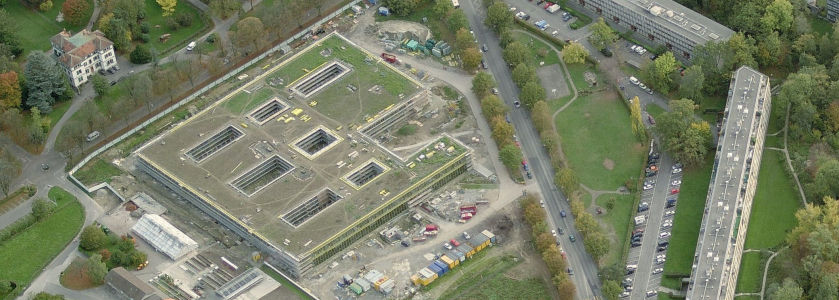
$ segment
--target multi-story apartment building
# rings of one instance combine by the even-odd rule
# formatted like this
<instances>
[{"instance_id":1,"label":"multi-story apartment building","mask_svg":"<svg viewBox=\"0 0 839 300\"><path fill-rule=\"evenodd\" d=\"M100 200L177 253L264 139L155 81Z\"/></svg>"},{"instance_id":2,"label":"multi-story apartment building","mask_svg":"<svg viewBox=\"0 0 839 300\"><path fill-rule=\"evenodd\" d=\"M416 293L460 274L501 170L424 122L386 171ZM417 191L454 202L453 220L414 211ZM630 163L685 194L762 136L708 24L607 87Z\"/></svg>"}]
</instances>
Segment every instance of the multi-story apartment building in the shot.
<instances>
[{"instance_id":1,"label":"multi-story apartment building","mask_svg":"<svg viewBox=\"0 0 839 300\"><path fill-rule=\"evenodd\" d=\"M113 68L118 68L117 61L114 51L113 43L105 37L101 31L97 30L92 32L85 29L73 35L65 30L53 36L50 40L54 54L66 72L72 85L77 88L86 82L99 70L107 70Z\"/></svg>"},{"instance_id":2,"label":"multi-story apartment building","mask_svg":"<svg viewBox=\"0 0 839 300\"><path fill-rule=\"evenodd\" d=\"M826 4L827 15L827 19L831 21L832 22L836 22L839 18L839 0L827 0Z\"/></svg>"},{"instance_id":3,"label":"multi-story apartment building","mask_svg":"<svg viewBox=\"0 0 839 300\"><path fill-rule=\"evenodd\" d=\"M696 248L690 280L686 296L687 300L722 299L733 300L753 201L756 190L764 140L770 112L771 100L769 77L744 65L734 73L724 114L706 202L705 211Z\"/></svg>"},{"instance_id":4,"label":"multi-story apartment building","mask_svg":"<svg viewBox=\"0 0 839 300\"><path fill-rule=\"evenodd\" d=\"M658 45L663 45L678 58L685 61L690 60L695 46L704 44L710 41L726 41L734 34L732 30L671 0L577 0L577 5L595 12L611 24L619 26L633 31L640 37Z\"/></svg>"}]
</instances>

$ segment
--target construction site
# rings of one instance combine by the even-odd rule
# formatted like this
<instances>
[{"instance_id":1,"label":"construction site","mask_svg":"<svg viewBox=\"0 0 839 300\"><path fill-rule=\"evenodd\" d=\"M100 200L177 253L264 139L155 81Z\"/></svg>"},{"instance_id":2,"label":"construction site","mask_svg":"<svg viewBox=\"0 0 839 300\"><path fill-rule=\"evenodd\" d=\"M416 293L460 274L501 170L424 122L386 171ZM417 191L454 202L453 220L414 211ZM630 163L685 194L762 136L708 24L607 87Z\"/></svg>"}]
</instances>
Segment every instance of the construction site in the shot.
<instances>
[{"instance_id":1,"label":"construction site","mask_svg":"<svg viewBox=\"0 0 839 300\"><path fill-rule=\"evenodd\" d=\"M473 152L468 144L476 144L474 134L455 137L439 130L444 122L433 123L436 129L426 133L423 143L395 149L408 142L393 142L396 131L407 124L437 118L441 107L448 106L422 83L373 54L365 52L338 34L330 34L290 57L264 76L254 77L239 90L182 122L134 151L135 166L261 251L265 260L293 277L300 277L326 266L325 262L400 214L404 216L409 207L435 196L432 192L472 169Z\"/></svg>"}]
</instances>

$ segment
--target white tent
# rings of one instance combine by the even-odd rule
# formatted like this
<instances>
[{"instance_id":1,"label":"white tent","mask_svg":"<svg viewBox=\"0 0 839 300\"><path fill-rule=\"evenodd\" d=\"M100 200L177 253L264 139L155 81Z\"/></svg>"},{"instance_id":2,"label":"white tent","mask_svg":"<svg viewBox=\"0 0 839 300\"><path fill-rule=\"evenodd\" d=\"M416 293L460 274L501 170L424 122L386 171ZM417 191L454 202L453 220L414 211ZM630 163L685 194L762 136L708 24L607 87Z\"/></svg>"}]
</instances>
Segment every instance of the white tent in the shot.
<instances>
[{"instance_id":1,"label":"white tent","mask_svg":"<svg viewBox=\"0 0 839 300\"><path fill-rule=\"evenodd\" d=\"M133 232L153 246L158 251L163 253L175 261L182 256L198 248L198 244L189 237L160 216L155 214L145 214L132 228Z\"/></svg>"}]
</instances>

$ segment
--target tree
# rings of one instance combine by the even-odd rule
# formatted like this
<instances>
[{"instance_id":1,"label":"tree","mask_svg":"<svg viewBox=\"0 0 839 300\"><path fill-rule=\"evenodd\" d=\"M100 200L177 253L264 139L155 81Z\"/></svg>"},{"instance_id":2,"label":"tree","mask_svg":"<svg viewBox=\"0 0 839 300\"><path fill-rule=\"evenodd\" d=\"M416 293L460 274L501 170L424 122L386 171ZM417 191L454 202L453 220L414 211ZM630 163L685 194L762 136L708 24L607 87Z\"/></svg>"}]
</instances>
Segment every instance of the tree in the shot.
<instances>
[{"instance_id":1,"label":"tree","mask_svg":"<svg viewBox=\"0 0 839 300\"><path fill-rule=\"evenodd\" d=\"M163 14L161 14L165 17L170 16L174 14L177 3L177 0L156 0L156 2L160 5L162 10L163 10Z\"/></svg>"},{"instance_id":2,"label":"tree","mask_svg":"<svg viewBox=\"0 0 839 300\"><path fill-rule=\"evenodd\" d=\"M672 83L673 78L672 77L678 66L674 56L671 52L667 52L658 57L651 63L646 66L643 71L652 88L664 94L669 93Z\"/></svg>"},{"instance_id":3,"label":"tree","mask_svg":"<svg viewBox=\"0 0 839 300\"><path fill-rule=\"evenodd\" d=\"M697 65L694 65L687 68L684 72L684 74L681 78L679 86L679 94L684 98L691 99L695 101L701 100L705 77L701 66Z\"/></svg>"},{"instance_id":4,"label":"tree","mask_svg":"<svg viewBox=\"0 0 839 300\"><path fill-rule=\"evenodd\" d=\"M541 253L547 267L551 274L558 274L564 272L567 267L567 262L561 255L557 247L553 245Z\"/></svg>"},{"instance_id":5,"label":"tree","mask_svg":"<svg viewBox=\"0 0 839 300\"><path fill-rule=\"evenodd\" d=\"M515 84L520 88L525 87L523 86L529 82L537 81L537 76L536 72L534 68L525 63L520 63L515 66L512 72L512 77Z\"/></svg>"},{"instance_id":6,"label":"tree","mask_svg":"<svg viewBox=\"0 0 839 300\"><path fill-rule=\"evenodd\" d=\"M14 71L8 71L10 72L0 73L0 111L4 111L10 108L16 108L20 106L21 102L21 89L17 73Z\"/></svg>"},{"instance_id":7,"label":"tree","mask_svg":"<svg viewBox=\"0 0 839 300\"><path fill-rule=\"evenodd\" d=\"M21 55L23 51L20 38L18 34L19 30L18 26L14 18L10 17L4 9L0 8L0 44L7 45L11 51L12 54L16 56Z\"/></svg>"},{"instance_id":8,"label":"tree","mask_svg":"<svg viewBox=\"0 0 839 300\"><path fill-rule=\"evenodd\" d=\"M135 64L144 64L149 63L152 59L152 55L150 49L146 45L140 44L131 52L130 57L130 61Z\"/></svg>"},{"instance_id":9,"label":"tree","mask_svg":"<svg viewBox=\"0 0 839 300\"><path fill-rule=\"evenodd\" d=\"M730 77L729 73L733 68L733 56L726 42L716 42L712 41L703 45L699 45L694 49L693 60L694 65L700 65L705 75L705 84L704 88L707 93L714 94L727 90L730 82Z\"/></svg>"},{"instance_id":10,"label":"tree","mask_svg":"<svg viewBox=\"0 0 839 300\"><path fill-rule=\"evenodd\" d=\"M499 39L499 42L501 47L505 48L511 43L515 41L514 35L513 34L511 30L507 29L506 29L501 32Z\"/></svg>"},{"instance_id":11,"label":"tree","mask_svg":"<svg viewBox=\"0 0 839 300\"><path fill-rule=\"evenodd\" d=\"M700 122L692 122L688 128L678 140L678 143L677 143L671 147L675 149L675 156L677 160L687 165L697 165L701 163L707 153L711 141L710 126L705 120Z\"/></svg>"},{"instance_id":12,"label":"tree","mask_svg":"<svg viewBox=\"0 0 839 300\"><path fill-rule=\"evenodd\" d=\"M789 0L775 0L766 7L766 11L760 21L763 27L763 30L772 31L778 31L781 33L786 33L791 29L794 20L793 7Z\"/></svg>"},{"instance_id":13,"label":"tree","mask_svg":"<svg viewBox=\"0 0 839 300\"><path fill-rule=\"evenodd\" d=\"M576 289L572 280L568 279L564 280L562 280L558 285L557 283L557 288L560 295L560 299L575 299Z\"/></svg>"},{"instance_id":14,"label":"tree","mask_svg":"<svg viewBox=\"0 0 839 300\"><path fill-rule=\"evenodd\" d=\"M562 50L562 57L565 62L570 64L584 63L589 54L587 50L583 46L577 42L571 42L566 45Z\"/></svg>"},{"instance_id":15,"label":"tree","mask_svg":"<svg viewBox=\"0 0 839 300\"><path fill-rule=\"evenodd\" d=\"M542 232L535 236L534 240L536 248L539 252L547 251L545 250L555 247L556 239L551 233L547 232Z\"/></svg>"},{"instance_id":16,"label":"tree","mask_svg":"<svg viewBox=\"0 0 839 300\"><path fill-rule=\"evenodd\" d=\"M509 65L516 66L528 60L529 50L525 45L518 41L515 41L507 45L503 51L503 58Z\"/></svg>"},{"instance_id":17,"label":"tree","mask_svg":"<svg viewBox=\"0 0 839 300\"><path fill-rule=\"evenodd\" d=\"M226 19L238 12L241 7L241 2L237 0L211 0L209 4L210 9L213 14L214 15L222 19ZM270 19L280 21L280 20L291 21L293 18L283 18L278 16L271 18L267 18ZM275 5L279 4L284 2L276 2ZM273 6L271 10L274 10ZM273 28L271 25L269 28ZM291 11L289 10L283 10L286 11Z\"/></svg>"},{"instance_id":18,"label":"tree","mask_svg":"<svg viewBox=\"0 0 839 300\"><path fill-rule=\"evenodd\" d=\"M499 152L499 157L502 162L508 169L513 170L517 170L517 166L522 160L522 153L520 149L516 146L512 144L508 144L505 146L503 146Z\"/></svg>"},{"instance_id":19,"label":"tree","mask_svg":"<svg viewBox=\"0 0 839 300\"><path fill-rule=\"evenodd\" d=\"M579 188L579 180L575 173L572 169L566 167L559 170L555 176L556 180L556 184L567 194L575 193Z\"/></svg>"},{"instance_id":20,"label":"tree","mask_svg":"<svg viewBox=\"0 0 839 300\"><path fill-rule=\"evenodd\" d=\"M473 35L469 31L469 30L465 28L460 28L462 29L457 30L455 34L455 42L456 48L460 51L470 48L476 48L477 44Z\"/></svg>"},{"instance_id":21,"label":"tree","mask_svg":"<svg viewBox=\"0 0 839 300\"><path fill-rule=\"evenodd\" d=\"M93 284L98 285L104 283L105 276L108 271L106 264L104 263L101 255L97 253L90 256L85 264L85 268L87 275Z\"/></svg>"},{"instance_id":22,"label":"tree","mask_svg":"<svg viewBox=\"0 0 839 300\"><path fill-rule=\"evenodd\" d=\"M407 16L413 12L417 4L417 0L384 0L380 2L383 4L381 5L389 8L392 13L398 16ZM292 1L293 4L296 1Z\"/></svg>"},{"instance_id":23,"label":"tree","mask_svg":"<svg viewBox=\"0 0 839 300\"><path fill-rule=\"evenodd\" d=\"M149 76L144 74L140 74L133 76L127 84L127 91L131 99L133 99L135 108L138 104L137 99L141 99L141 101L149 102L147 101L152 95L152 90L153 84Z\"/></svg>"},{"instance_id":24,"label":"tree","mask_svg":"<svg viewBox=\"0 0 839 300\"><path fill-rule=\"evenodd\" d=\"M803 290L796 282L789 278L785 278L783 282L782 286L769 295L769 300L798 300L802 298L803 294Z\"/></svg>"},{"instance_id":25,"label":"tree","mask_svg":"<svg viewBox=\"0 0 839 300\"><path fill-rule=\"evenodd\" d=\"M485 118L490 119L497 116L502 116L507 112L509 108L504 104L500 98L494 95L489 95L481 100L481 105L483 114Z\"/></svg>"},{"instance_id":26,"label":"tree","mask_svg":"<svg viewBox=\"0 0 839 300\"><path fill-rule=\"evenodd\" d=\"M97 97L101 97L105 95L109 89L110 85L107 81L107 80L103 75L99 74L94 74L91 80L95 93L96 91Z\"/></svg>"},{"instance_id":27,"label":"tree","mask_svg":"<svg viewBox=\"0 0 839 300\"><path fill-rule=\"evenodd\" d=\"M86 17L87 17L86 13L90 8L89 2L82 0L66 0L62 5L61 11L63 15L65 20L70 24L76 26L81 25L87 22Z\"/></svg>"},{"instance_id":28,"label":"tree","mask_svg":"<svg viewBox=\"0 0 839 300\"><path fill-rule=\"evenodd\" d=\"M85 250L89 251L93 251L101 248L105 246L108 238L104 231L96 225L92 224L85 227L80 236L80 247Z\"/></svg>"},{"instance_id":29,"label":"tree","mask_svg":"<svg viewBox=\"0 0 839 300\"><path fill-rule=\"evenodd\" d=\"M773 31L759 39L757 47L756 57L761 66L773 66L781 62L786 55L785 54L782 48L782 44L779 35L776 31Z\"/></svg>"},{"instance_id":30,"label":"tree","mask_svg":"<svg viewBox=\"0 0 839 300\"><path fill-rule=\"evenodd\" d=\"M813 188L809 189L816 192L815 195L816 199L828 196L835 198L839 195L839 180L835 180L839 177L839 160L833 159L829 159L819 167L814 177L814 181L812 184Z\"/></svg>"},{"instance_id":31,"label":"tree","mask_svg":"<svg viewBox=\"0 0 839 300\"><path fill-rule=\"evenodd\" d=\"M503 147L508 145L512 145L512 136L514 132L512 125L506 122L503 116L497 115L490 118L490 123L492 131L492 138L496 141L497 145L503 149Z\"/></svg>"},{"instance_id":32,"label":"tree","mask_svg":"<svg viewBox=\"0 0 839 300\"><path fill-rule=\"evenodd\" d=\"M435 0L434 6L432 9L435 15L441 20L445 20L454 9L452 1L448 0Z\"/></svg>"},{"instance_id":33,"label":"tree","mask_svg":"<svg viewBox=\"0 0 839 300\"><path fill-rule=\"evenodd\" d=\"M237 30L234 36L234 43L240 48L238 49L247 55L252 51L258 50L264 34L264 26L261 21L261 20L255 17L247 17L237 22ZM408 3L413 1L404 1Z\"/></svg>"},{"instance_id":34,"label":"tree","mask_svg":"<svg viewBox=\"0 0 839 300\"><path fill-rule=\"evenodd\" d=\"M757 63L753 56L757 51L753 37L747 37L742 33L737 33L728 40L727 44L733 56L731 57L732 61L730 63L738 67L744 65L757 69Z\"/></svg>"},{"instance_id":35,"label":"tree","mask_svg":"<svg viewBox=\"0 0 839 300\"><path fill-rule=\"evenodd\" d=\"M470 73L476 71L482 59L482 55L480 51L476 48L472 47L473 48L468 48L464 50L462 56L461 54L461 59L463 63L463 68Z\"/></svg>"},{"instance_id":36,"label":"tree","mask_svg":"<svg viewBox=\"0 0 839 300\"><path fill-rule=\"evenodd\" d=\"M36 219L40 220L50 215L55 211L56 205L54 202L41 198L37 198L33 203L32 208L32 214Z\"/></svg>"},{"instance_id":37,"label":"tree","mask_svg":"<svg viewBox=\"0 0 839 300\"><path fill-rule=\"evenodd\" d=\"M9 153L5 152L4 155L0 155L0 190L3 194L3 196L7 196L12 183L17 176L19 175L20 171L20 166L16 159Z\"/></svg>"},{"instance_id":38,"label":"tree","mask_svg":"<svg viewBox=\"0 0 839 300\"><path fill-rule=\"evenodd\" d=\"M603 18L598 18L597 22L591 25L591 29L592 33L589 39L592 45L596 47L598 50L602 50L616 41L618 37L614 30L611 29L605 22Z\"/></svg>"},{"instance_id":39,"label":"tree","mask_svg":"<svg viewBox=\"0 0 839 300\"><path fill-rule=\"evenodd\" d=\"M49 113L52 109L52 105L58 97L64 93L66 79L63 70L58 66L56 61L43 52L39 51L33 51L28 55L24 73L26 87L28 94L26 105L33 107L38 107L42 113Z\"/></svg>"},{"instance_id":40,"label":"tree","mask_svg":"<svg viewBox=\"0 0 839 300\"><path fill-rule=\"evenodd\" d=\"M545 101L538 101L532 106L531 113L531 117L534 126L540 135L544 135L544 131L553 131L553 120L550 109Z\"/></svg>"},{"instance_id":41,"label":"tree","mask_svg":"<svg viewBox=\"0 0 839 300\"><path fill-rule=\"evenodd\" d=\"M496 1L488 8L487 15L485 22L495 33L499 33L513 24L513 14L509 10L508 6L504 2L500 1Z\"/></svg>"},{"instance_id":42,"label":"tree","mask_svg":"<svg viewBox=\"0 0 839 300\"><path fill-rule=\"evenodd\" d=\"M646 140L646 130L641 113L640 100L636 95L630 101L631 127L636 136L641 140Z\"/></svg>"},{"instance_id":43,"label":"tree","mask_svg":"<svg viewBox=\"0 0 839 300\"><path fill-rule=\"evenodd\" d=\"M536 81L530 81L525 84L521 91L519 95L521 103L528 107L532 108L535 103L539 101L545 100L545 91L543 87Z\"/></svg>"},{"instance_id":44,"label":"tree","mask_svg":"<svg viewBox=\"0 0 839 300\"><path fill-rule=\"evenodd\" d=\"M825 124L828 130L834 133L839 132L839 99L830 103L827 109L824 114L826 119Z\"/></svg>"},{"instance_id":45,"label":"tree","mask_svg":"<svg viewBox=\"0 0 839 300\"><path fill-rule=\"evenodd\" d=\"M496 86L496 84L492 76L488 73L482 71L477 73L474 77L472 81L472 91L481 99L490 94L491 89Z\"/></svg>"},{"instance_id":46,"label":"tree","mask_svg":"<svg viewBox=\"0 0 839 300\"><path fill-rule=\"evenodd\" d=\"M468 20L465 14L462 10L455 10L448 18L448 26L451 31L456 31L463 28L468 28L469 26Z\"/></svg>"},{"instance_id":47,"label":"tree","mask_svg":"<svg viewBox=\"0 0 839 300\"><path fill-rule=\"evenodd\" d=\"M620 286L618 282L614 280L604 280L601 290L605 298L609 300L616 300L619 298L620 294L623 290Z\"/></svg>"},{"instance_id":48,"label":"tree","mask_svg":"<svg viewBox=\"0 0 839 300\"><path fill-rule=\"evenodd\" d=\"M584 245L587 251L592 257L596 261L603 257L608 253L610 245L610 241L600 230L596 230L585 235L584 238Z\"/></svg>"}]
</instances>

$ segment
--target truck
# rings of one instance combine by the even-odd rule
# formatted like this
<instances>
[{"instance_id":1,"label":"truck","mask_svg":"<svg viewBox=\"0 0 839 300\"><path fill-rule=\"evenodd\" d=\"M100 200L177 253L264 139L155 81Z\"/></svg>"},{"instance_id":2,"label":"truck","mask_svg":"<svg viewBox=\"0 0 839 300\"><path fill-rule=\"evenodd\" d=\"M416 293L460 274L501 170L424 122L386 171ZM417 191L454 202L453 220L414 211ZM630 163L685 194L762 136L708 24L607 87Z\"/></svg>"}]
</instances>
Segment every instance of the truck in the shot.
<instances>
[{"instance_id":1,"label":"truck","mask_svg":"<svg viewBox=\"0 0 839 300\"><path fill-rule=\"evenodd\" d=\"M549 13L555 13L555 12L560 10L560 6L558 4L554 4L550 6L546 9Z\"/></svg>"},{"instance_id":2,"label":"truck","mask_svg":"<svg viewBox=\"0 0 839 300\"><path fill-rule=\"evenodd\" d=\"M386 53L382 53L381 56L383 59L389 63L393 64L397 64L399 63L397 57L394 55Z\"/></svg>"}]
</instances>

